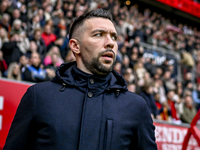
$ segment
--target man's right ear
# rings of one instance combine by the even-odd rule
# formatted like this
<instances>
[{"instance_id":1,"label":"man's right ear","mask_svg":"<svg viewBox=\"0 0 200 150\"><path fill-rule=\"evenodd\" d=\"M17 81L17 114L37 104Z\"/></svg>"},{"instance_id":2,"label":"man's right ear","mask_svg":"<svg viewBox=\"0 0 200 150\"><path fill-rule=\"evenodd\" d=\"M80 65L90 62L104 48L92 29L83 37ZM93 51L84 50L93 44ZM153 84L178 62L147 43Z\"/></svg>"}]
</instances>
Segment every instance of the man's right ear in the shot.
<instances>
[{"instance_id":1,"label":"man's right ear","mask_svg":"<svg viewBox=\"0 0 200 150\"><path fill-rule=\"evenodd\" d=\"M80 54L80 48L79 41L75 39L70 39L69 44L70 48L73 52L75 54Z\"/></svg>"}]
</instances>

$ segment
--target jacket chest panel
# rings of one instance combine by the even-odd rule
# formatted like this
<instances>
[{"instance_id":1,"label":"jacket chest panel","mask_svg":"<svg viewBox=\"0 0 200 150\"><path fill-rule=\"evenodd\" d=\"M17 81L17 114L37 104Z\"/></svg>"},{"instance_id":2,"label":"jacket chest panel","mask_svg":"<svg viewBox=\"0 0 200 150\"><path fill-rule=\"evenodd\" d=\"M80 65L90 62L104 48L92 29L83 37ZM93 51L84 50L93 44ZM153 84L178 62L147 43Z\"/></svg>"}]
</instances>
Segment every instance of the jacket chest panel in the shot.
<instances>
[{"instance_id":1,"label":"jacket chest panel","mask_svg":"<svg viewBox=\"0 0 200 150\"><path fill-rule=\"evenodd\" d=\"M55 92L49 95L43 96L43 102L40 102L40 105L37 105L39 111L38 115L40 119L36 121L44 126L41 128L39 132L44 135L51 131L54 136L55 134L55 139L59 139L59 137L64 135L66 137L66 143L70 142L76 145L79 145L79 149L101 149L106 146L113 147L114 145L118 145L118 147L128 147L131 142L131 136L132 138L137 127L137 118L132 115L129 107L129 103L126 103L119 98L116 97L115 92L106 97L102 94L98 96L94 96L90 97L88 94L89 92L84 93L80 91L71 89L67 89L63 92L59 93ZM76 135L72 139L72 135ZM111 142L115 140L115 143Z\"/></svg>"}]
</instances>

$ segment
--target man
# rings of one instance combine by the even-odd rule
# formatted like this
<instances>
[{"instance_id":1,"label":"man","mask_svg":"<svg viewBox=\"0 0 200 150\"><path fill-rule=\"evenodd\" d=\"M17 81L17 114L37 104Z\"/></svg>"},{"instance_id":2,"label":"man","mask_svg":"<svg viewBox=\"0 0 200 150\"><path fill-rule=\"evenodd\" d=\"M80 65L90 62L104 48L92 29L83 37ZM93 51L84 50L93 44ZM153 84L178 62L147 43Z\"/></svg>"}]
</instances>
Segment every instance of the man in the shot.
<instances>
[{"instance_id":1,"label":"man","mask_svg":"<svg viewBox=\"0 0 200 150\"><path fill-rule=\"evenodd\" d=\"M40 55L42 59L43 60L46 54L46 52L47 52L45 43L42 37L41 36L42 32L41 29L35 29L33 37L29 38L34 41L35 41L36 44L38 48L37 47L37 51Z\"/></svg>"},{"instance_id":2,"label":"man","mask_svg":"<svg viewBox=\"0 0 200 150\"><path fill-rule=\"evenodd\" d=\"M39 82L46 81L50 80L49 76L49 72L48 72L41 67L41 61L40 54L36 52L32 52L30 60L30 65L28 65L24 71L22 73L23 80L33 82L37 82L35 83Z\"/></svg>"},{"instance_id":3,"label":"man","mask_svg":"<svg viewBox=\"0 0 200 150\"><path fill-rule=\"evenodd\" d=\"M158 116L158 112L155 101L153 94L153 88L152 83L148 84L145 84L142 88L142 92L140 94L145 100L147 104L151 114L153 118L157 118Z\"/></svg>"},{"instance_id":4,"label":"man","mask_svg":"<svg viewBox=\"0 0 200 150\"><path fill-rule=\"evenodd\" d=\"M53 33L52 32L51 26L48 24L46 24L44 28L44 31L41 36L45 43L46 47L52 42L54 42L56 39L57 38L55 34Z\"/></svg>"},{"instance_id":5,"label":"man","mask_svg":"<svg viewBox=\"0 0 200 150\"><path fill-rule=\"evenodd\" d=\"M9 24L10 18L9 14L4 13L1 18L0 21L0 28L5 28L9 35L10 35L11 27L10 22Z\"/></svg>"},{"instance_id":6,"label":"man","mask_svg":"<svg viewBox=\"0 0 200 150\"><path fill-rule=\"evenodd\" d=\"M195 106L196 104L196 109L199 110L200 106L200 83L197 83L197 86L195 90L193 87L192 94L192 98L194 101Z\"/></svg>"},{"instance_id":7,"label":"man","mask_svg":"<svg viewBox=\"0 0 200 150\"><path fill-rule=\"evenodd\" d=\"M143 150L157 150L155 140L153 123L146 102L140 96L127 91L125 80L119 74L112 70L118 49L117 42L117 34L110 15L106 10L98 9L83 15L76 19L71 27L69 38L70 38L69 45L76 58L76 62L65 64L60 66L56 73L56 77L52 81L34 85L30 87L22 99L13 122L5 145L4 150L15 149L33 149L42 150L46 149L59 150L124 150L134 149Z\"/></svg>"},{"instance_id":8,"label":"man","mask_svg":"<svg viewBox=\"0 0 200 150\"><path fill-rule=\"evenodd\" d=\"M10 41L6 42L3 43L2 47L2 51L4 55L4 59L5 59L8 66L11 64L9 63L15 62L19 62L20 56L21 58L22 52L21 53L19 45L20 41L20 36L17 34L13 34L10 39Z\"/></svg>"},{"instance_id":9,"label":"man","mask_svg":"<svg viewBox=\"0 0 200 150\"><path fill-rule=\"evenodd\" d=\"M193 104L193 100L191 95L187 95L184 97L183 112L181 115L181 118L182 122L187 123L191 123L193 119L196 114L197 110L196 112L196 109Z\"/></svg>"}]
</instances>

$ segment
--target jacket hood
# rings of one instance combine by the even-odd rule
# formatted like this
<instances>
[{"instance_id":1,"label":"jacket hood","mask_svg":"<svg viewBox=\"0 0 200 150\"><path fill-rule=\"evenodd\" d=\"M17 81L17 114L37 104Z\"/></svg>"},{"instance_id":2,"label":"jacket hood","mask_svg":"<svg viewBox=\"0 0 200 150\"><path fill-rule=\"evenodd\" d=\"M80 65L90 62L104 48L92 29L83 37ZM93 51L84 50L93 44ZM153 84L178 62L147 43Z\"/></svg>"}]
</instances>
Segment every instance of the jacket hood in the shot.
<instances>
[{"instance_id":1,"label":"jacket hood","mask_svg":"<svg viewBox=\"0 0 200 150\"><path fill-rule=\"evenodd\" d=\"M102 87L109 91L127 91L127 85L125 79L115 71L114 70L108 75L104 76L100 75L96 75L88 74L82 71L76 67L76 62L74 61L75 62L66 63L61 65L56 71L56 75L52 80L52 82L54 82L62 84L64 86L60 88L64 90L65 86L83 87L87 86L88 80L92 78L96 80L98 83L99 87L95 87L97 88Z\"/></svg>"}]
</instances>

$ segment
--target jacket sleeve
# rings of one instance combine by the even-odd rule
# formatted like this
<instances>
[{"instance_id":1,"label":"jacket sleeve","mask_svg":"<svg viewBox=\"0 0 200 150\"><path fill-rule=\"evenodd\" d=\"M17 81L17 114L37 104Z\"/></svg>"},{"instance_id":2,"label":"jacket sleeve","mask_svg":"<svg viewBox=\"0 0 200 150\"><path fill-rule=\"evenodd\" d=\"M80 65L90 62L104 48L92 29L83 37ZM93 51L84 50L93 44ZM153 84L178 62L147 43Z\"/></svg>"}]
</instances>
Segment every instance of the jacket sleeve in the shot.
<instances>
[{"instance_id":1,"label":"jacket sleeve","mask_svg":"<svg viewBox=\"0 0 200 150\"><path fill-rule=\"evenodd\" d=\"M33 134L34 132L32 127L34 126L32 123L34 111L34 97L33 86L31 86L23 96L19 105L10 129L7 137L5 145L3 149L4 150L20 150L31 149L32 146L34 141L32 138L34 137Z\"/></svg>"},{"instance_id":2,"label":"jacket sleeve","mask_svg":"<svg viewBox=\"0 0 200 150\"><path fill-rule=\"evenodd\" d=\"M138 150L157 150L157 145L155 141L155 134L154 129L155 131L155 125L154 127L153 122L151 117L150 112L146 103L144 102L140 109L139 123L138 128Z\"/></svg>"}]
</instances>

